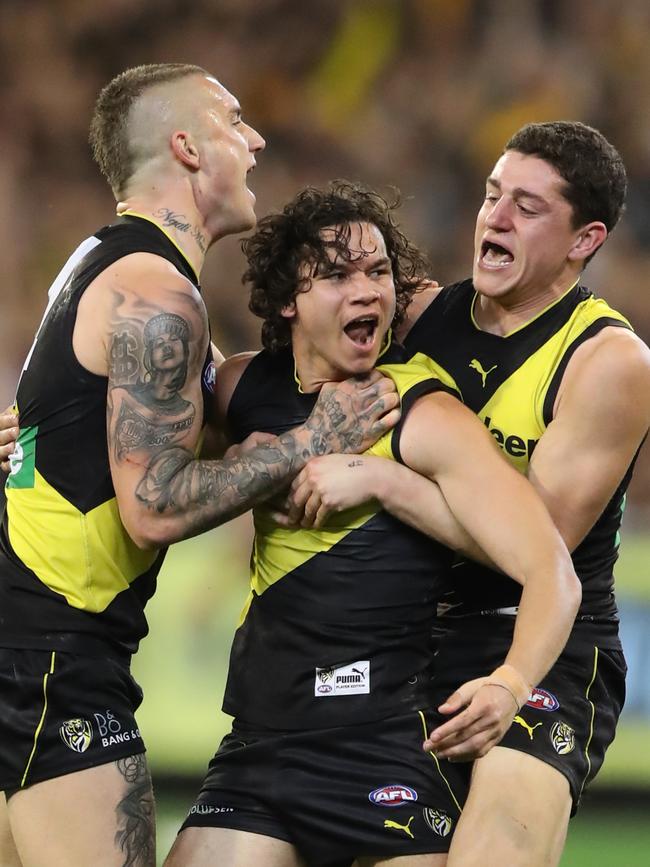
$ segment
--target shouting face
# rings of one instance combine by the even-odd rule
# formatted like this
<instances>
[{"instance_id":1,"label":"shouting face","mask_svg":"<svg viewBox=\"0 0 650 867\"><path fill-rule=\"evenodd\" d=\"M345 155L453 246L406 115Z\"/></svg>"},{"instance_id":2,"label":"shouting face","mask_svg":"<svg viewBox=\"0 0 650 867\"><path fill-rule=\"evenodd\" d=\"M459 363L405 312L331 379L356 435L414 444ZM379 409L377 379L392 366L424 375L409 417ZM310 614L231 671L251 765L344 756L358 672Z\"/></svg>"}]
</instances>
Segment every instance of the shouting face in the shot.
<instances>
[{"instance_id":1,"label":"shouting face","mask_svg":"<svg viewBox=\"0 0 650 867\"><path fill-rule=\"evenodd\" d=\"M566 290L577 277L578 250L582 229L572 226L572 207L563 195L565 182L554 167L541 158L508 150L498 161L486 183L486 195L476 221L473 277L475 289L482 295L505 302L521 303L554 290Z\"/></svg>"},{"instance_id":2,"label":"shouting face","mask_svg":"<svg viewBox=\"0 0 650 867\"><path fill-rule=\"evenodd\" d=\"M333 248L328 251L327 261L316 266L306 262L303 267L303 284L294 301L282 313L292 319L292 344L303 386L308 389L307 380L314 386L325 381L367 372L375 365L395 312L395 289L391 264L382 234L375 225L368 223L349 224L348 257L342 257ZM322 239L333 238L339 226L322 229Z\"/></svg>"}]
</instances>

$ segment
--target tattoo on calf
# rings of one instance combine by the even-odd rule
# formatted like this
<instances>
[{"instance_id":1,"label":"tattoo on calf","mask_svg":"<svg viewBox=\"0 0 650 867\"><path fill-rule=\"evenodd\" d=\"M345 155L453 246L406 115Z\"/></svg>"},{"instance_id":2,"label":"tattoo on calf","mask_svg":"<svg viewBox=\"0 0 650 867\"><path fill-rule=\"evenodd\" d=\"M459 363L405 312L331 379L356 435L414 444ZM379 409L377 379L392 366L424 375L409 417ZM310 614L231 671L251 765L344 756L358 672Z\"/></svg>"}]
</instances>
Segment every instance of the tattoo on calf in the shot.
<instances>
[{"instance_id":1,"label":"tattoo on calf","mask_svg":"<svg viewBox=\"0 0 650 867\"><path fill-rule=\"evenodd\" d=\"M118 830L115 836L115 841L124 856L123 867L155 867L155 821L153 796L150 777L143 753L117 760L116 765L126 784L126 793L116 808Z\"/></svg>"}]
</instances>

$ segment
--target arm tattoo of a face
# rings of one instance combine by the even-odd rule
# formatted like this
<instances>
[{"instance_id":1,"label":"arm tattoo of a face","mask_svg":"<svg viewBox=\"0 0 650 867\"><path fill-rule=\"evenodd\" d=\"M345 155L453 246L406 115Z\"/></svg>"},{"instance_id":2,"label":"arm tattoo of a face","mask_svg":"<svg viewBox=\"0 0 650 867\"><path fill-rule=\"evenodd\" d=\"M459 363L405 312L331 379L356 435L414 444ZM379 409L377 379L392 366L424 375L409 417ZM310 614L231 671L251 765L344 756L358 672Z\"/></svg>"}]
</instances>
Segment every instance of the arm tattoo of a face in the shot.
<instances>
[{"instance_id":1,"label":"arm tattoo of a face","mask_svg":"<svg viewBox=\"0 0 650 867\"><path fill-rule=\"evenodd\" d=\"M150 777L143 753L117 760L116 765L126 784L125 794L116 807L117 829L115 836L115 842L124 856L123 867L155 867L155 824L153 796Z\"/></svg>"},{"instance_id":2,"label":"arm tattoo of a face","mask_svg":"<svg viewBox=\"0 0 650 867\"><path fill-rule=\"evenodd\" d=\"M187 381L191 333L189 323L178 314L162 313L151 318L145 323L141 337L126 325L115 330L111 346L111 400L108 406L114 406L119 395L119 411L114 430L114 453L118 461L125 459L130 451L144 448L155 450L179 441L193 426L196 414L195 405L179 394Z\"/></svg>"}]
</instances>

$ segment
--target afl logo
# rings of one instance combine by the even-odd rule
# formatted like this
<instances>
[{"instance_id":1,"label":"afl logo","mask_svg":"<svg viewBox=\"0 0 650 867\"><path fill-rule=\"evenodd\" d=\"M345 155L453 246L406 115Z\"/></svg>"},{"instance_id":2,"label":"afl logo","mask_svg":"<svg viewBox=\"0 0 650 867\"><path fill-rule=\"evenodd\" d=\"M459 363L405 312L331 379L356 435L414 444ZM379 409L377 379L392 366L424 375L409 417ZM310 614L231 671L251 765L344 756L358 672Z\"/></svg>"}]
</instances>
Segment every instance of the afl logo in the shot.
<instances>
[{"instance_id":1,"label":"afl logo","mask_svg":"<svg viewBox=\"0 0 650 867\"><path fill-rule=\"evenodd\" d=\"M317 689L318 693L325 694L331 693L333 689L333 687L327 684L322 684L317 687Z\"/></svg>"},{"instance_id":2,"label":"afl logo","mask_svg":"<svg viewBox=\"0 0 650 867\"><path fill-rule=\"evenodd\" d=\"M526 703L526 706L540 710L547 711L556 711L560 706L559 702L553 694L541 688L534 688L529 699Z\"/></svg>"},{"instance_id":3,"label":"afl logo","mask_svg":"<svg viewBox=\"0 0 650 867\"><path fill-rule=\"evenodd\" d=\"M369 799L374 805L392 807L399 806L417 801L418 795L415 790L405 785L393 784L376 789L369 794Z\"/></svg>"},{"instance_id":4,"label":"afl logo","mask_svg":"<svg viewBox=\"0 0 650 867\"><path fill-rule=\"evenodd\" d=\"M216 368L213 360L207 365L205 367L203 373L203 382L205 387L210 393L214 393L214 389L216 380Z\"/></svg>"},{"instance_id":5,"label":"afl logo","mask_svg":"<svg viewBox=\"0 0 650 867\"><path fill-rule=\"evenodd\" d=\"M554 748L559 755L566 755L572 752L575 747L575 732L570 726L563 722L556 722L551 729L550 735L552 744Z\"/></svg>"},{"instance_id":6,"label":"afl logo","mask_svg":"<svg viewBox=\"0 0 650 867\"><path fill-rule=\"evenodd\" d=\"M69 720L63 723L59 729L59 733L63 741L70 749L79 753L85 752L89 746L92 740L92 728L89 721L78 718Z\"/></svg>"}]
</instances>

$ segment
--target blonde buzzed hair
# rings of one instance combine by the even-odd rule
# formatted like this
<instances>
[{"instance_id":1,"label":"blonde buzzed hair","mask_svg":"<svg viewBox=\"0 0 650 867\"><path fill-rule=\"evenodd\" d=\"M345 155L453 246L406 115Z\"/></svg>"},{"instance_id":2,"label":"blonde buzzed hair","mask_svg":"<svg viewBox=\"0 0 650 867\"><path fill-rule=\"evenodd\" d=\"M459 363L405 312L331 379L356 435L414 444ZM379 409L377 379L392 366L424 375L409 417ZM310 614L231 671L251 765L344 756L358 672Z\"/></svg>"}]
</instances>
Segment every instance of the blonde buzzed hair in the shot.
<instances>
[{"instance_id":1,"label":"blonde buzzed hair","mask_svg":"<svg viewBox=\"0 0 650 867\"><path fill-rule=\"evenodd\" d=\"M177 63L163 63L142 65L128 69L111 80L101 91L96 102L90 126L89 140L94 158L117 198L122 195L134 169L134 159L128 136L128 122L132 106L145 90L156 85L178 80L193 75L208 75L207 71L197 65Z\"/></svg>"}]
</instances>

